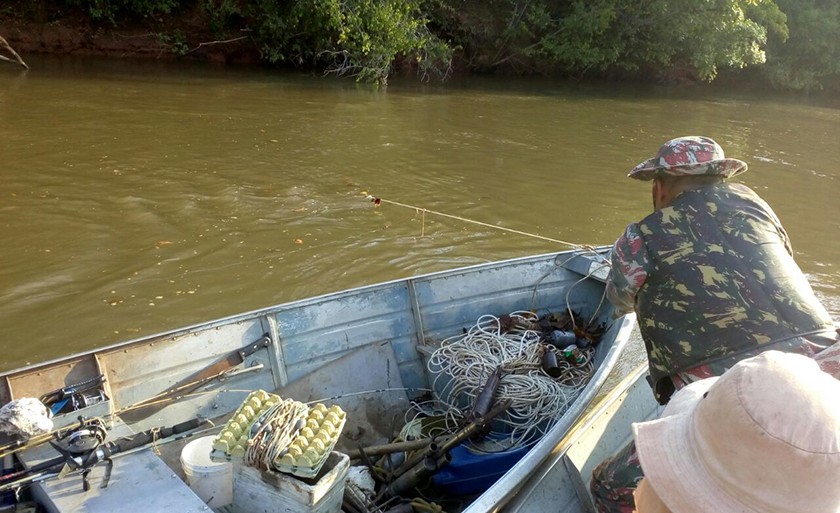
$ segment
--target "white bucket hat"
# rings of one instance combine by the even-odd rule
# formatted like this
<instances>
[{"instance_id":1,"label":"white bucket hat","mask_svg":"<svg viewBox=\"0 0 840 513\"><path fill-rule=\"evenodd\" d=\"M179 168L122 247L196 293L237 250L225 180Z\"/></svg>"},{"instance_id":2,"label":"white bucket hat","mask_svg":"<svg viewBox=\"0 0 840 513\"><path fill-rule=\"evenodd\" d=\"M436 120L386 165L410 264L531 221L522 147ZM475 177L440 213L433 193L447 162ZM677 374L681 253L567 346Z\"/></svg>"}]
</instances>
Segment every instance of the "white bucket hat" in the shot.
<instances>
[{"instance_id":1,"label":"white bucket hat","mask_svg":"<svg viewBox=\"0 0 840 513\"><path fill-rule=\"evenodd\" d=\"M741 361L720 377L701 381L679 391L658 420L632 425L638 454L647 481L655 493L672 513L840 513L840 381L821 371L816 363L805 356L768 350L755 357Z\"/></svg>"}]
</instances>

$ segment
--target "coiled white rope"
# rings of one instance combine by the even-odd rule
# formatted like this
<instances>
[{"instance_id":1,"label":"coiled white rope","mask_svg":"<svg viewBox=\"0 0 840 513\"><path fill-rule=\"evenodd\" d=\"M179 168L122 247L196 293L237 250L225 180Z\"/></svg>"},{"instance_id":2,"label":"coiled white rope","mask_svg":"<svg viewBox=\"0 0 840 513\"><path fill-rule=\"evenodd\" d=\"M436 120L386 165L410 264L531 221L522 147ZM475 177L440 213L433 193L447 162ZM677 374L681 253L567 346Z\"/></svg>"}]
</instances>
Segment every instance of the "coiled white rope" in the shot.
<instances>
[{"instance_id":1,"label":"coiled white rope","mask_svg":"<svg viewBox=\"0 0 840 513\"><path fill-rule=\"evenodd\" d=\"M300 404L290 399L286 399L270 407L257 421L262 423L249 440L245 456L245 463L249 466L264 470L271 469L282 454L281 453L289 444L294 436L306 422L300 414Z\"/></svg>"},{"instance_id":2,"label":"coiled white rope","mask_svg":"<svg viewBox=\"0 0 840 513\"><path fill-rule=\"evenodd\" d=\"M511 404L506 413L496 419L495 424L501 424L504 428L493 433L493 439L507 438L503 445L508 448L531 444L539 440L550 427L566 412L593 374L592 349L581 350L585 361L575 365L567 362L560 350L551 345L542 343L535 313L520 311L509 314L515 327L503 333L501 320L493 315L484 315L463 335L447 338L429 357L427 368L434 377L433 388L444 407L447 425L456 425L465 418L475 403L489 376L500 366L503 372L496 395L496 401L510 398ZM558 378L552 378L542 368L542 357L545 351L555 351L560 374Z\"/></svg>"}]
</instances>

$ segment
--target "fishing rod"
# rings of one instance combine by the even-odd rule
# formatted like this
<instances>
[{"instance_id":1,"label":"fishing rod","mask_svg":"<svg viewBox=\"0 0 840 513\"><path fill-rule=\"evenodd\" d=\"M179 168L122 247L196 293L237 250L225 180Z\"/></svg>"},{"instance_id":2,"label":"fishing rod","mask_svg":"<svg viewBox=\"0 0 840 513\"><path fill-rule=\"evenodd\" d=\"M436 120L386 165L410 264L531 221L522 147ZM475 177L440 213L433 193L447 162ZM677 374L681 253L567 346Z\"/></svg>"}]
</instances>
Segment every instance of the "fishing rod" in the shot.
<instances>
[{"instance_id":1,"label":"fishing rod","mask_svg":"<svg viewBox=\"0 0 840 513\"><path fill-rule=\"evenodd\" d=\"M6 456L13 455L26 450L39 446L52 440L65 438L68 434L75 430L79 429L79 423L75 423L40 435L33 436L25 440L17 440L0 446L0 459ZM183 398L213 393L214 394L222 392L238 393L249 392L248 390L224 389L225 390L202 391L176 397L166 399L161 401L174 401ZM98 418L105 420L120 416L123 411L128 411L128 407L125 409L102 415Z\"/></svg>"},{"instance_id":2,"label":"fishing rod","mask_svg":"<svg viewBox=\"0 0 840 513\"><path fill-rule=\"evenodd\" d=\"M257 340L239 349L230 352L208 366L185 378L168 389L103 416L105 418L121 417L126 419L137 410L142 410L142 416L149 416L167 404L183 398L200 387L217 379L221 380L247 372L255 372L262 369L263 365L237 369L240 364L244 363L245 359L258 351L271 345L271 337L266 333ZM105 382L105 377L100 375L94 378L49 392L41 396L41 400L49 410L56 414L62 413L68 400L75 404L78 395L100 385ZM40 445L75 428L71 427L58 429L47 433L36 435L24 440L16 440L0 445L0 458ZM57 405L58 409L52 411Z\"/></svg>"},{"instance_id":3,"label":"fishing rod","mask_svg":"<svg viewBox=\"0 0 840 513\"><path fill-rule=\"evenodd\" d=\"M52 446L59 452L60 456L44 461L24 470L0 476L0 492L21 487L48 474L56 474L62 476L76 470L82 470L83 489L87 492L90 488L87 474L98 464L103 462L107 465L101 488L107 487L113 466L112 456L134 450L167 438L194 430L206 420L196 418L168 427L154 427L142 432L121 437L109 442L104 442L106 432L103 421L99 418L85 419L80 417L79 426L65 437L63 446L51 441Z\"/></svg>"},{"instance_id":4,"label":"fishing rod","mask_svg":"<svg viewBox=\"0 0 840 513\"><path fill-rule=\"evenodd\" d=\"M57 389L42 395L39 399L42 404L48 408L53 415L64 413L82 408L88 406L94 402L100 400L98 395L89 396L84 393L94 389L105 382L105 377L103 373L97 376L78 383Z\"/></svg>"}]
</instances>

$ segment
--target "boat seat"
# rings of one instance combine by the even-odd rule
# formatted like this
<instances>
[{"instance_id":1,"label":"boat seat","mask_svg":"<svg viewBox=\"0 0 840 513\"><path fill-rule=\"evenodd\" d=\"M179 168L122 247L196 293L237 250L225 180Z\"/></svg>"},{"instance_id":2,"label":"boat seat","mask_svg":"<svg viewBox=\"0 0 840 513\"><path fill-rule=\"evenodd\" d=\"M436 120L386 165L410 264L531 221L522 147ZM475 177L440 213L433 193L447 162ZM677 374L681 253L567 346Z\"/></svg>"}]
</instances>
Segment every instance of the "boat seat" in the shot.
<instances>
[{"instance_id":1,"label":"boat seat","mask_svg":"<svg viewBox=\"0 0 840 513\"><path fill-rule=\"evenodd\" d=\"M106 467L105 463L97 464L89 474L90 490L84 492L81 472L75 471L63 478L54 478L33 484L31 488L34 500L42 505L48 513L67 513L83 511L87 513L161 513L175 511L181 513L207 513L209 508L150 447L126 454L118 454L113 457L113 468L107 488L101 488ZM21 452L18 456L26 469L60 455L48 443ZM108 440L133 434L132 429L117 419L108 434Z\"/></svg>"}]
</instances>

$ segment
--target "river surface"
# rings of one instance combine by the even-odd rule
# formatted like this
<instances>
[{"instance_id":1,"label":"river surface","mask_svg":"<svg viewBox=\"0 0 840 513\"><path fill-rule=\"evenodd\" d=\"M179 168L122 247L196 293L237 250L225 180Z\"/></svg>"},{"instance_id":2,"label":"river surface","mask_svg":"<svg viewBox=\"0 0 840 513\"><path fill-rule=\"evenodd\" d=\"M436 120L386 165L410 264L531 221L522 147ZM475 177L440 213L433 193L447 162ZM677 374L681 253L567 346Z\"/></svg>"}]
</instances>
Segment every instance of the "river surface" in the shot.
<instances>
[{"instance_id":1,"label":"river surface","mask_svg":"<svg viewBox=\"0 0 840 513\"><path fill-rule=\"evenodd\" d=\"M627 223L641 218L651 211L650 185L624 177L635 164L653 155L663 141L681 135L709 135L721 143L728 155L748 161L751 170L738 179L757 190L775 209L791 237L798 262L836 320L840 312L840 103L757 92L578 83L539 79L477 78L455 80L444 85L397 79L385 90L320 76L195 65L28 57L29 73L0 65L0 369L7 369L308 296L475 263L567 249L567 244L611 244ZM384 200L376 209L367 194Z\"/></svg>"}]
</instances>

